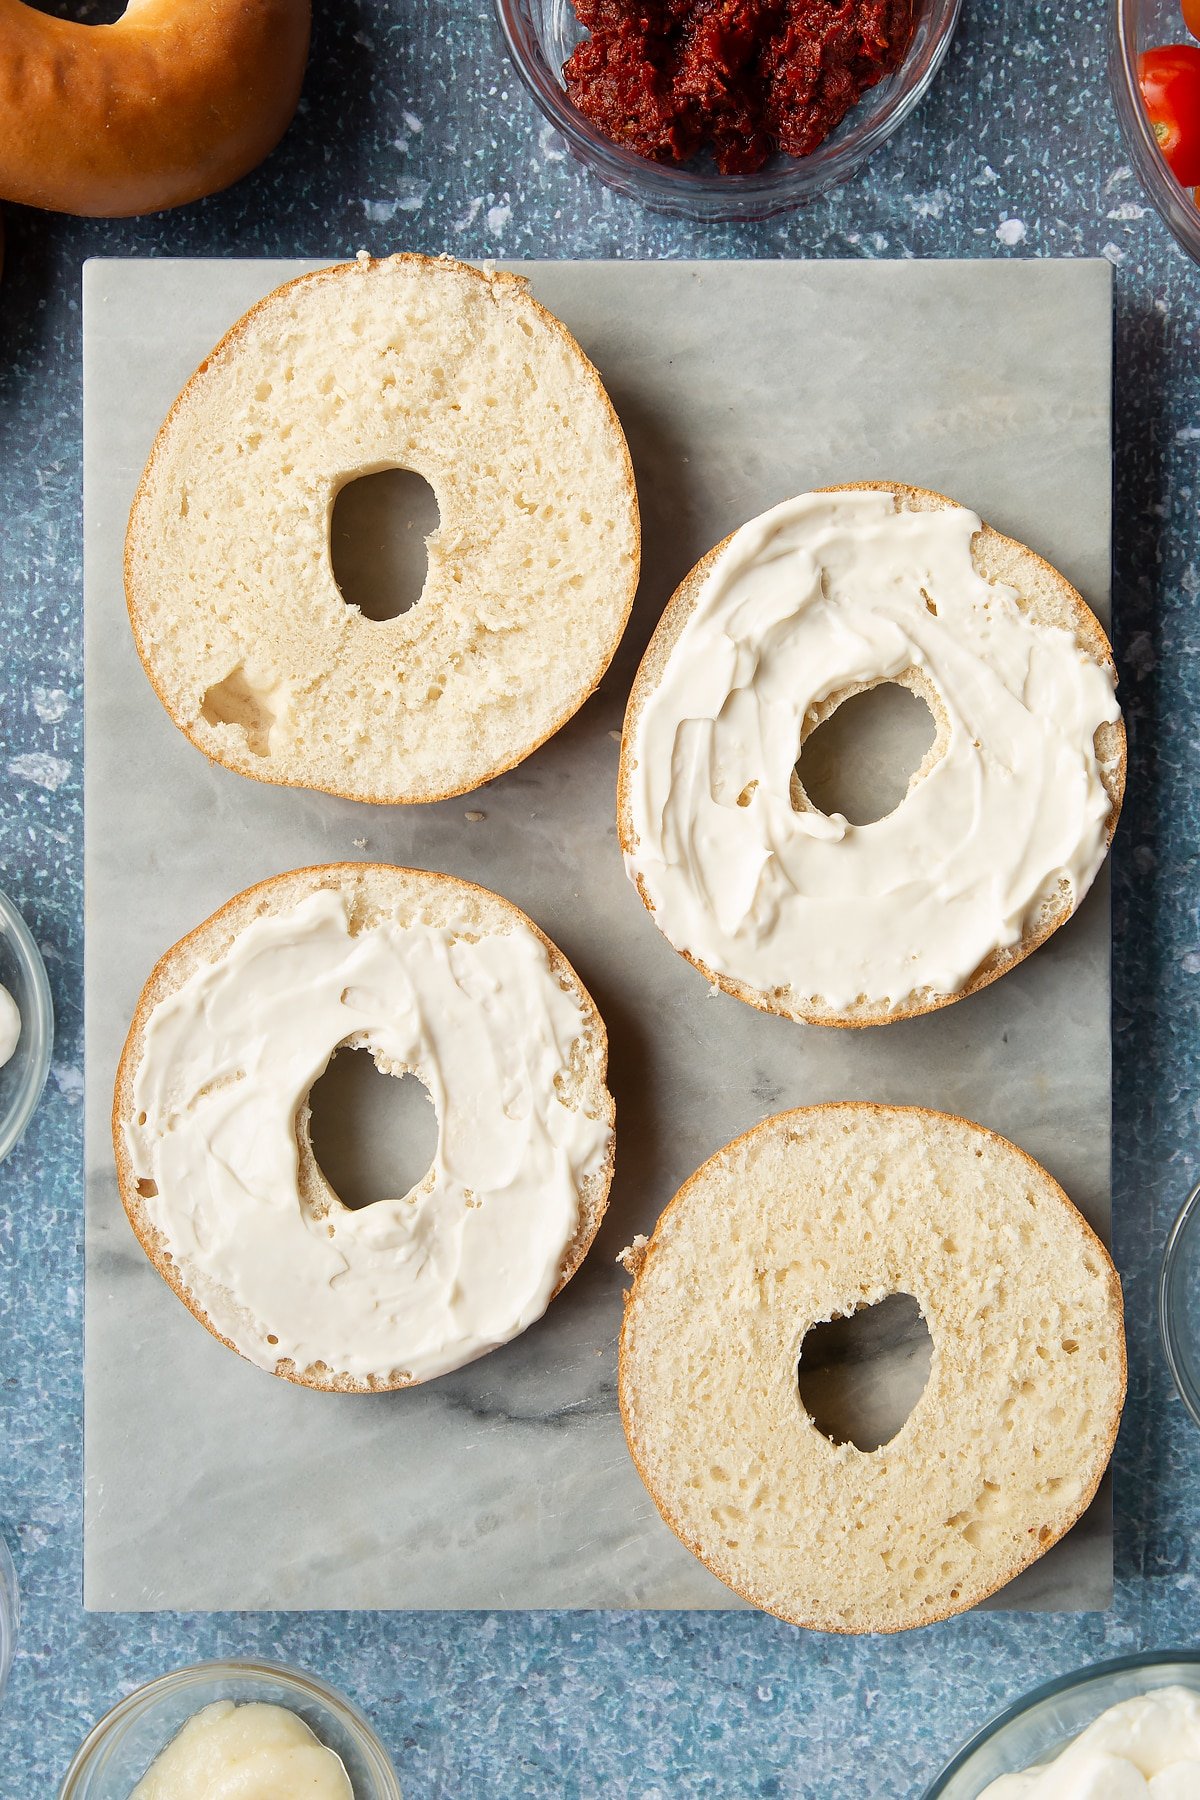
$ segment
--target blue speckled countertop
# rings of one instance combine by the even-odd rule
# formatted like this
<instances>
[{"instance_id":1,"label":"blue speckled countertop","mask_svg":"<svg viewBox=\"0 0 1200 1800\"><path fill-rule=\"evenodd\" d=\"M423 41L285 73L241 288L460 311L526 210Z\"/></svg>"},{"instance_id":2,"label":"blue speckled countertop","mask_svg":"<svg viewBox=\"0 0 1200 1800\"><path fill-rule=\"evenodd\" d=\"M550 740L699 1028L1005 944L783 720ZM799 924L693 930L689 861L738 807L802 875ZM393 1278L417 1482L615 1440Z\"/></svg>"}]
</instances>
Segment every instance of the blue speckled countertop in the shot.
<instances>
[{"instance_id":1,"label":"blue speckled countertop","mask_svg":"<svg viewBox=\"0 0 1200 1800\"><path fill-rule=\"evenodd\" d=\"M234 191L162 218L110 223L55 219L10 208L0 311L0 599L2 609L0 879L25 912L47 956L59 1022L52 1078L32 1130L0 1174L0 1519L18 1565L25 1606L18 1655L0 1721L0 1793L12 1800L51 1800L72 1749L109 1702L149 1676L198 1657L259 1653L306 1665L352 1693L383 1733L409 1796L769 1796L916 1796L955 1745L997 1707L1041 1679L1100 1656L1196 1640L1200 1615L1190 1560L1200 1523L1200 1437L1171 1391L1153 1323L1154 1280L1164 1232L1196 1169L1200 939L1193 894L1200 756L1200 543L1195 468L1200 442L1200 276L1143 202L1117 135L1103 63L1104 6L1033 0L968 0L959 36L931 97L852 185L796 216L752 228L693 227L648 216L603 190L565 156L506 67L487 0L320 0L303 110L279 151ZM451 249L466 256L1107 256L1117 268L1116 639L1132 746L1130 790L1116 848L1116 1253L1125 1280L1130 1328L1130 1398L1116 1456L1116 1600L1107 1616L967 1616L896 1640L860 1641L803 1635L760 1615L493 1614L86 1615L81 1608L81 784L80 267L88 254L341 255L363 248Z\"/></svg>"}]
</instances>

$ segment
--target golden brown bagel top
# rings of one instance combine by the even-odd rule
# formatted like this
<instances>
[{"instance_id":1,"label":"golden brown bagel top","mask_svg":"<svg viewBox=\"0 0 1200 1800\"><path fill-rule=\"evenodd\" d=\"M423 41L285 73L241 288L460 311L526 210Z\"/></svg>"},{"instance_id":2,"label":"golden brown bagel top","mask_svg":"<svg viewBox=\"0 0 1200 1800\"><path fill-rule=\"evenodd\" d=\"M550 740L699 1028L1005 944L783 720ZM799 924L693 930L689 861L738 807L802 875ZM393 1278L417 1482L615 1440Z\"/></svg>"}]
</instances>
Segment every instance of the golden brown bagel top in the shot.
<instances>
[{"instance_id":1,"label":"golden brown bagel top","mask_svg":"<svg viewBox=\"0 0 1200 1800\"><path fill-rule=\"evenodd\" d=\"M311 0L131 0L123 17L109 25L84 25L50 17L17 0L0 0L0 198L46 209L98 217L125 216L179 205L224 188L255 167L279 141L296 107L308 51Z\"/></svg>"}]
</instances>

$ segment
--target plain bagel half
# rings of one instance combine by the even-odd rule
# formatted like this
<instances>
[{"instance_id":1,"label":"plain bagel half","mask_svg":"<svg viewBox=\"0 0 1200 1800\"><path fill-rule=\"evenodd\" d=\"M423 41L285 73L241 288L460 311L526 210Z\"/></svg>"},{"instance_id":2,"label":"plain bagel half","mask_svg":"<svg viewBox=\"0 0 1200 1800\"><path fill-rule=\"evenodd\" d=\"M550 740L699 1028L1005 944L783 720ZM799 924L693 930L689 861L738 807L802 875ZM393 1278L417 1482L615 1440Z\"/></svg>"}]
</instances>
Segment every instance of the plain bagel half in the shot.
<instances>
[{"instance_id":1,"label":"plain bagel half","mask_svg":"<svg viewBox=\"0 0 1200 1800\"><path fill-rule=\"evenodd\" d=\"M278 142L295 112L308 53L311 0L130 0L122 17L111 24L85 25L52 17L20 0L0 0L0 199L60 212L114 218L173 207L223 189L253 169Z\"/></svg>"},{"instance_id":2,"label":"plain bagel half","mask_svg":"<svg viewBox=\"0 0 1200 1800\"><path fill-rule=\"evenodd\" d=\"M216 1338L258 1366L301 1385L352 1392L404 1387L456 1369L528 1328L578 1269L604 1214L612 1171L613 1105L605 1084L608 1039L599 1012L566 958L516 906L495 893L450 876L378 864L344 864L287 872L240 893L164 954L145 983L120 1062L114 1094L113 1137L121 1200L144 1251L174 1292ZM422 1081L437 1112L437 1147L428 1173L412 1187L351 1210L319 1166L309 1134L309 1094L336 1051L367 1050L383 1073Z\"/></svg>"},{"instance_id":3,"label":"plain bagel half","mask_svg":"<svg viewBox=\"0 0 1200 1800\"><path fill-rule=\"evenodd\" d=\"M972 1607L1016 1576L1069 1530L1094 1496L1115 1440L1127 1379L1120 1282L1105 1248L1056 1182L1029 1155L977 1124L925 1109L852 1103L802 1109L769 1118L713 1156L684 1184L645 1240L622 1258L633 1275L620 1340L619 1399L631 1455L664 1520L713 1573L750 1602L795 1624L832 1632L890 1632L926 1624ZM897 1293L916 1298L933 1344L925 1389L895 1436L869 1452L822 1434L807 1412L797 1383L806 1335L819 1322L850 1315Z\"/></svg>"},{"instance_id":4,"label":"plain bagel half","mask_svg":"<svg viewBox=\"0 0 1200 1800\"><path fill-rule=\"evenodd\" d=\"M660 931L717 987L759 1008L816 1025L866 1026L910 1018L974 993L1020 963L1073 913L1101 865L1121 811L1127 752L1111 649L1098 620L1072 585L1044 559L944 495L898 483L865 482L802 494L743 526L700 561L671 597L639 668L625 716L618 788L618 829L628 872ZM892 813L863 826L821 813L804 790L802 751L807 738L847 700L889 682L909 689L929 705L935 740Z\"/></svg>"},{"instance_id":5,"label":"plain bagel half","mask_svg":"<svg viewBox=\"0 0 1200 1800\"><path fill-rule=\"evenodd\" d=\"M524 278L443 258L407 254L328 267L275 288L235 324L187 383L156 438L130 513L124 578L132 629L148 677L172 720L206 756L247 777L385 804L432 801L471 790L519 763L574 715L603 677L627 622L638 577L641 532L632 465L623 432L597 372L567 328L534 299ZM435 493L440 520L426 540L427 568L419 599L393 618L371 618L344 599L334 572L331 533L335 500L350 482L391 468L417 473Z\"/></svg>"}]
</instances>

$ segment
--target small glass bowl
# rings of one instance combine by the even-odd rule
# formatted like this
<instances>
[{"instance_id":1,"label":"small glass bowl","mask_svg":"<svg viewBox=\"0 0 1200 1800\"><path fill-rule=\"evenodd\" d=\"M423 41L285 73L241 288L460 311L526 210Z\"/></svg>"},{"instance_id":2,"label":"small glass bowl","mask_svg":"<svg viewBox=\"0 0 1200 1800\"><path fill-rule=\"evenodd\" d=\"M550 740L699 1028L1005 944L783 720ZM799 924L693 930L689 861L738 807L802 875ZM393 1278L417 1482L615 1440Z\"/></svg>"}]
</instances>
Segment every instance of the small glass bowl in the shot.
<instances>
[{"instance_id":1,"label":"small glass bowl","mask_svg":"<svg viewBox=\"0 0 1200 1800\"><path fill-rule=\"evenodd\" d=\"M1181 1399L1195 1422L1200 1425L1200 1183L1190 1193L1169 1233L1161 1265L1158 1296L1159 1327L1165 1355Z\"/></svg>"},{"instance_id":2,"label":"small glass bowl","mask_svg":"<svg viewBox=\"0 0 1200 1800\"><path fill-rule=\"evenodd\" d=\"M53 1007L47 974L37 945L15 904L0 890L0 983L10 991L21 1013L21 1034L12 1058L0 1070L0 1163L18 1143L39 1101L49 1069L54 1035Z\"/></svg>"},{"instance_id":3,"label":"small glass bowl","mask_svg":"<svg viewBox=\"0 0 1200 1800\"><path fill-rule=\"evenodd\" d=\"M952 1760L926 1792L923 1800L978 1800L990 1783L1004 1775L1022 1772L1057 1755L1095 1719L1114 1704L1166 1686L1182 1686L1200 1693L1200 1651L1159 1651L1107 1661L1050 1681L1035 1690L987 1724Z\"/></svg>"},{"instance_id":4,"label":"small glass bowl","mask_svg":"<svg viewBox=\"0 0 1200 1800\"><path fill-rule=\"evenodd\" d=\"M496 0L497 17L514 66L536 103L576 157L610 187L652 209L699 221L758 220L794 209L847 180L916 108L945 58L959 15L961 0L917 0L917 19L912 43L901 68L866 92L830 137L803 159L780 155L755 175L725 175L702 166L658 164L612 142L575 108L566 96L561 67L583 35L570 0Z\"/></svg>"},{"instance_id":5,"label":"small glass bowl","mask_svg":"<svg viewBox=\"0 0 1200 1800\"><path fill-rule=\"evenodd\" d=\"M1109 74L1116 112L1129 156L1144 191L1179 243L1194 259L1200 261L1200 213L1190 191L1178 183L1161 154L1141 99L1137 78L1138 54L1152 47L1192 41L1182 19L1179 0L1109 0Z\"/></svg>"},{"instance_id":6,"label":"small glass bowl","mask_svg":"<svg viewBox=\"0 0 1200 1800\"><path fill-rule=\"evenodd\" d=\"M143 1686L123 1699L92 1729L70 1765L59 1792L59 1800L126 1800L157 1755L195 1713L215 1701L264 1702L284 1706L304 1720L317 1737L340 1757L351 1780L355 1800L401 1800L401 1791L392 1763L371 1726L346 1699L318 1679L296 1670L265 1663L235 1661L202 1663L169 1673Z\"/></svg>"}]
</instances>

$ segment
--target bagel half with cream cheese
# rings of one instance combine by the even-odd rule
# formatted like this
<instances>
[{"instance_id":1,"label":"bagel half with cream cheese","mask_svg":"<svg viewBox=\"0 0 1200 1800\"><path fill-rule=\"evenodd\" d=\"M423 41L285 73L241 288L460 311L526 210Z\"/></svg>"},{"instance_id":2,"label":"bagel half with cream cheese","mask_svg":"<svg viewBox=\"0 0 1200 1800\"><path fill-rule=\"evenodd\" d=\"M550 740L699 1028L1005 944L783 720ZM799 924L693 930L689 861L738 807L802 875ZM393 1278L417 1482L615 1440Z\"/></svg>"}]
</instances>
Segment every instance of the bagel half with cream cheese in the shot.
<instances>
[{"instance_id":1,"label":"bagel half with cream cheese","mask_svg":"<svg viewBox=\"0 0 1200 1800\"><path fill-rule=\"evenodd\" d=\"M566 958L517 907L490 891L448 876L375 863L298 869L243 891L166 953L147 979L119 1062L112 1131L121 1199L143 1250L176 1294L219 1341L276 1375L310 1387L361 1392L407 1386L459 1368L530 1326L577 1270L601 1223L612 1173L613 1105L605 1084L608 1042L600 1015ZM309 1093L338 1048L367 1048L385 1073L419 1077L438 1113L437 1150L427 1175L408 1191L351 1211L343 1204L316 1161L309 1135Z\"/></svg>"},{"instance_id":2,"label":"bagel half with cream cheese","mask_svg":"<svg viewBox=\"0 0 1200 1800\"><path fill-rule=\"evenodd\" d=\"M1042 558L941 494L893 483L858 483L799 496L744 526L703 558L672 596L634 680L623 729L617 820L628 872L660 930L715 986L762 1009L814 1024L863 1027L912 1017L976 992L1023 960L1072 914L1096 875L1116 827L1125 782L1126 746L1111 649L1099 623L1076 590ZM806 739L848 698L891 681L926 700L937 732L899 807L863 827L820 813L804 791L801 753Z\"/></svg>"}]
</instances>

